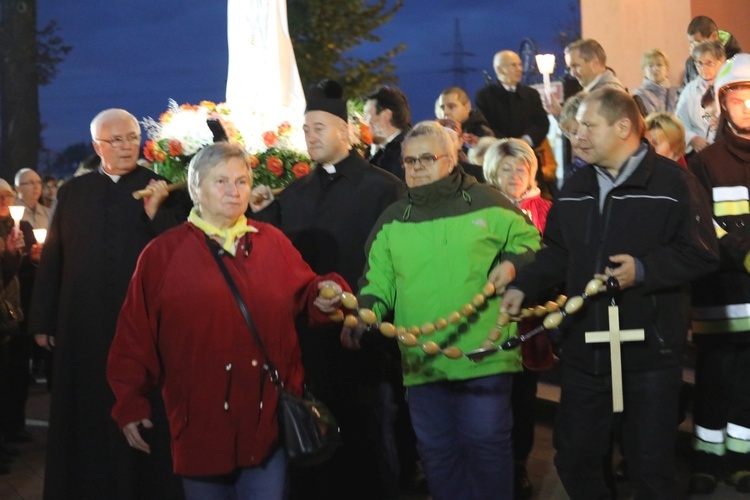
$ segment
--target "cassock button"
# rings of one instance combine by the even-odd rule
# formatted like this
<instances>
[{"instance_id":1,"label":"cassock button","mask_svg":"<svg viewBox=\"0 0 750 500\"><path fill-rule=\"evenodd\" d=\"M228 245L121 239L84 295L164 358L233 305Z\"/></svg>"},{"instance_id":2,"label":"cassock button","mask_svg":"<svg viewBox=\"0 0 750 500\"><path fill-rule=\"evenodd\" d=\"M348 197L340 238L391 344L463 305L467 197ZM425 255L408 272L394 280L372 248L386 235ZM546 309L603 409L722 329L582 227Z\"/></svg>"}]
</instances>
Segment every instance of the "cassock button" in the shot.
<instances>
[{"instance_id":1,"label":"cassock button","mask_svg":"<svg viewBox=\"0 0 750 500\"><path fill-rule=\"evenodd\" d=\"M253 367L257 367L258 363L259 362L255 359L254 358L251 362L251 364Z\"/></svg>"}]
</instances>

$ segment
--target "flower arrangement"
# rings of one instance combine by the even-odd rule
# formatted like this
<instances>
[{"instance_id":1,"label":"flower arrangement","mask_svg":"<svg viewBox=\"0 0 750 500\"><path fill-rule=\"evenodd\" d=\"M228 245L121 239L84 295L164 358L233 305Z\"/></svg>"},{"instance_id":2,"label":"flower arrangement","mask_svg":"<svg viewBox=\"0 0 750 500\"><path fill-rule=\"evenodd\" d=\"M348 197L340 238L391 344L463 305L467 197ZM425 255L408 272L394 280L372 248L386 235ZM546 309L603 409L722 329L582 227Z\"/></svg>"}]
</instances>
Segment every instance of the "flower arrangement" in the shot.
<instances>
[{"instance_id":1,"label":"flower arrangement","mask_svg":"<svg viewBox=\"0 0 750 500\"><path fill-rule=\"evenodd\" d=\"M350 139L350 143L355 151L359 153L362 157L366 157L366 153L369 151L370 146L373 142L372 134L368 125L364 119L364 115L363 111L364 105L364 101L360 99L351 99L347 101L347 109Z\"/></svg>"},{"instance_id":2,"label":"flower arrangement","mask_svg":"<svg viewBox=\"0 0 750 500\"><path fill-rule=\"evenodd\" d=\"M185 104L179 105L170 98L167 111L160 116L158 122L149 117L142 121L148 136L143 152L152 170L173 182L180 182L186 179L188 165L193 156L202 148L213 143L213 134L207 124L207 119L217 119L223 127L230 141L244 147L245 143L240 133L232 123L230 108L224 103L216 104L210 101L202 101L197 105Z\"/></svg>"},{"instance_id":3,"label":"flower arrangement","mask_svg":"<svg viewBox=\"0 0 750 500\"><path fill-rule=\"evenodd\" d=\"M200 149L214 142L214 136L207 124L207 119L216 119L221 123L230 142L238 144L247 149L245 141L232 120L230 108L224 103L216 104L210 101L202 101L197 105L186 104L178 105L175 101L170 99L167 111L160 116L158 121L148 118L144 119L143 124L148 136L143 152L151 169L175 183L186 180L189 162ZM265 149L249 152L255 185L266 185L273 189L282 188L310 172L310 159L294 147L291 138L293 132L292 127L288 122L283 122L276 130L266 131L261 135Z\"/></svg>"},{"instance_id":4,"label":"flower arrangement","mask_svg":"<svg viewBox=\"0 0 750 500\"><path fill-rule=\"evenodd\" d=\"M254 185L265 185L273 189L284 188L294 181L308 174L311 170L309 158L300 151L296 150L291 142L292 128L289 122L282 122L275 131L270 130L263 133L262 138L266 149L253 154L250 156Z\"/></svg>"}]
</instances>

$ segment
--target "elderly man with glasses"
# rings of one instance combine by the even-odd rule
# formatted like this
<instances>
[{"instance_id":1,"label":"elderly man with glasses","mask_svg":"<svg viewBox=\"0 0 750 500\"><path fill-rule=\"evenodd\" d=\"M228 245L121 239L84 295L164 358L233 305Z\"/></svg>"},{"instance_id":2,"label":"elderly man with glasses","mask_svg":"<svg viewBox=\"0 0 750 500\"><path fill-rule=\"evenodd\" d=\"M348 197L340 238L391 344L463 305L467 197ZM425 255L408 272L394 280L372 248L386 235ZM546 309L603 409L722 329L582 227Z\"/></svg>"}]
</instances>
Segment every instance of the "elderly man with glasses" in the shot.
<instances>
[{"instance_id":1,"label":"elderly man with glasses","mask_svg":"<svg viewBox=\"0 0 750 500\"><path fill-rule=\"evenodd\" d=\"M154 449L148 457L128 447L109 415L115 399L106 381L106 361L121 307L140 252L157 235L185 219L182 192L175 192L168 198L166 182L154 172L138 166L141 132L137 119L124 109L108 109L98 114L91 123L93 146L102 163L98 170L70 180L60 188L36 278L28 330L42 347L54 348L55 361L45 479L45 498L174 498L180 496L179 483L172 475L166 417L154 405ZM132 192L151 185L154 194L141 201L134 200ZM152 404L162 403L157 394Z\"/></svg>"},{"instance_id":2,"label":"elderly man with glasses","mask_svg":"<svg viewBox=\"0 0 750 500\"><path fill-rule=\"evenodd\" d=\"M42 192L42 182L40 176L33 170L29 168L23 168L16 173L14 180L16 190L18 194L17 203L25 208L22 220L28 221L34 229L46 229L49 222L50 210L39 202Z\"/></svg>"}]
</instances>

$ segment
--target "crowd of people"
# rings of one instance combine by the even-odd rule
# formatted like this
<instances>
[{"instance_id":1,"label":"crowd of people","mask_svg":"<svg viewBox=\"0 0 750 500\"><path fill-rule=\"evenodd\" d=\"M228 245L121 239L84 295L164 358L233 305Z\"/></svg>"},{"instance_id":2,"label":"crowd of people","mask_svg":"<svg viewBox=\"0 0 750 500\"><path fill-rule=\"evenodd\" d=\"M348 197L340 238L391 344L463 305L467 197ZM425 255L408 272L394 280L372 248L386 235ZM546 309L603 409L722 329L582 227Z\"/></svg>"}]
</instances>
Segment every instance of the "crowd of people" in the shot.
<instances>
[{"instance_id":1,"label":"crowd of people","mask_svg":"<svg viewBox=\"0 0 750 500\"><path fill-rule=\"evenodd\" d=\"M365 96L364 117L375 139L364 157L352 149L343 88L328 80L309 89L303 127L308 154L317 167L276 196L266 186L254 186L250 158L241 147L219 142L203 149L189 162L187 191L169 191L165 179L138 164L142 137L138 119L123 109L102 110L90 123L96 158L90 171L61 185L27 168L18 170L13 185L0 178L0 474L9 472L15 443L32 438L24 427L30 360L37 357L48 367L52 391L44 487L44 499L395 498L417 489L423 472L427 493L436 500L530 498L534 490L525 467L534 439L536 385L540 373L560 361L561 397L554 430L555 464L565 490L572 499L609 498L616 494L610 469L614 434L618 436L636 498L678 498L674 447L679 419L683 356L689 337L696 348L694 439L689 490L709 495L722 480L744 493L750 489L750 225L750 56L709 18L698 15L687 28L690 50L681 87L671 84L667 56L655 47L642 55L643 84L629 94L610 67L603 47L593 39L575 41L564 50L570 78L580 86L561 101L522 84L523 68L518 54L502 49L493 60L497 78L471 98L461 87L448 87L437 96L434 119L412 124L408 99L398 88L383 86ZM298 395L305 386L329 406L340 424L342 444L329 461L309 467L289 467L278 438L276 381ZM555 327L511 350L501 346L541 323L523 312L560 294L579 299ZM385 338L362 321L342 327L336 320L344 292L353 292L381 323L393 322L401 342ZM588 333L612 330L613 305L621 330L641 330L643 340L623 343L616 356L605 343L587 342ZM571 153L558 169L546 137L552 120L556 120ZM624 405L621 416L612 411L618 381ZM477 361L464 353L480 349L496 351ZM11 204L25 208L19 224L10 215ZM141 202L130 194L146 186L150 192ZM33 229L47 229L46 241L38 241ZM324 287L336 291L331 299L318 294Z\"/></svg>"}]
</instances>

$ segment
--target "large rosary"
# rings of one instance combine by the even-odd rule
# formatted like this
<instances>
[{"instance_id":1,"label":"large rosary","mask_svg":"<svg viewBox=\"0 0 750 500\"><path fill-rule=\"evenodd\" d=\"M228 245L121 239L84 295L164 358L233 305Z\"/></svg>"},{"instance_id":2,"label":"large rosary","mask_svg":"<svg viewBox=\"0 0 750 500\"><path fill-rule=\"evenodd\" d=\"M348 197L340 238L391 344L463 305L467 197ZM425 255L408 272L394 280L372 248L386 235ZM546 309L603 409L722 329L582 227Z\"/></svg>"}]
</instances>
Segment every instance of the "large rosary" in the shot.
<instances>
[{"instance_id":1,"label":"large rosary","mask_svg":"<svg viewBox=\"0 0 750 500\"><path fill-rule=\"evenodd\" d=\"M465 353L456 346L441 347L438 343L429 339L431 334L479 313L477 309L484 305L487 299L495 294L495 286L491 283L485 284L481 292L472 297L470 302L443 318L417 326L403 327L387 322L378 322L376 314L368 308L359 308L356 296L347 292L340 293L341 303L348 313L340 310L331 315L331 319L338 322L343 321L345 327L353 329L358 327L361 321L368 330L378 329L384 336L397 339L399 343L407 347L419 347L428 355L442 354L451 360L465 357L474 362L478 362L493 353L518 347L521 343L544 331L558 327L566 316L574 314L580 310L588 299L598 294L603 284L609 293L615 293L619 288L619 282L611 276L606 283L596 277L588 282L582 294L568 299L563 294L554 301L522 310L520 315L521 319L533 317L544 318L542 324L528 332L511 338L500 344L496 344L502 334L501 330L513 319L504 310L499 313L496 323L478 349ZM621 342L645 339L645 330L619 330L619 309L613 298L609 310L610 331L586 332L586 343L596 343L609 342L610 348L613 406L613 412L622 412L624 407L622 389ZM333 299L338 293L332 286L321 289L320 296L326 299Z\"/></svg>"}]
</instances>

